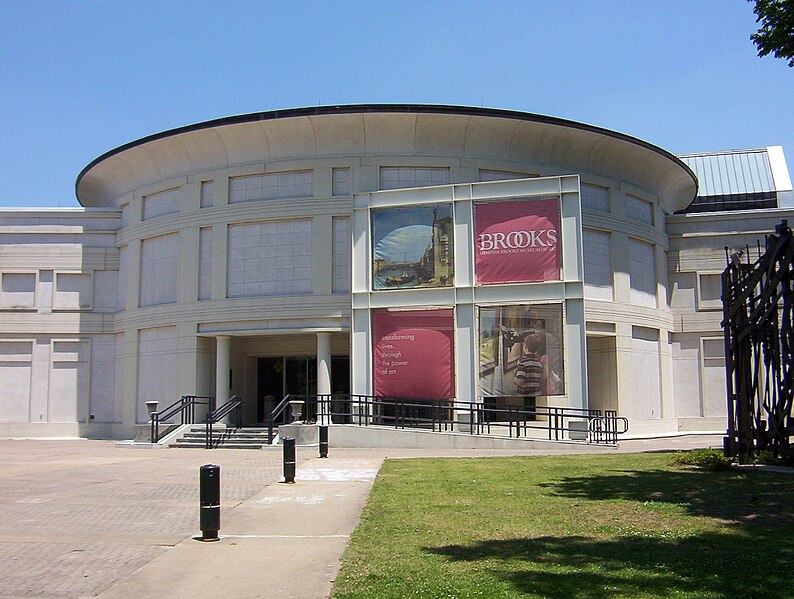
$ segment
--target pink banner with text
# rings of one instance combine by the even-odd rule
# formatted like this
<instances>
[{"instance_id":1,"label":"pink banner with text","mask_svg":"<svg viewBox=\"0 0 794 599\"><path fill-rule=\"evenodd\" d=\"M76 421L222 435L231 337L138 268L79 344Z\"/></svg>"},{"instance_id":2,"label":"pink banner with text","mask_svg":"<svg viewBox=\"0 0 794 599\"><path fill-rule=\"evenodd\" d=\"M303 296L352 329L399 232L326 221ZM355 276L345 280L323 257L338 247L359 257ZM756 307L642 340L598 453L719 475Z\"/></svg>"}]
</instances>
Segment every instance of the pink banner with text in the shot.
<instances>
[{"instance_id":1,"label":"pink banner with text","mask_svg":"<svg viewBox=\"0 0 794 599\"><path fill-rule=\"evenodd\" d=\"M435 399L445 399L454 397L454 313L452 309L435 309L437 310L379 311L373 313L374 392L376 396Z\"/></svg>"},{"instance_id":2,"label":"pink banner with text","mask_svg":"<svg viewBox=\"0 0 794 599\"><path fill-rule=\"evenodd\" d=\"M560 222L559 197L554 198L483 202L475 204L475 255L476 283L481 284L516 283L560 280L559 226Z\"/></svg>"}]
</instances>

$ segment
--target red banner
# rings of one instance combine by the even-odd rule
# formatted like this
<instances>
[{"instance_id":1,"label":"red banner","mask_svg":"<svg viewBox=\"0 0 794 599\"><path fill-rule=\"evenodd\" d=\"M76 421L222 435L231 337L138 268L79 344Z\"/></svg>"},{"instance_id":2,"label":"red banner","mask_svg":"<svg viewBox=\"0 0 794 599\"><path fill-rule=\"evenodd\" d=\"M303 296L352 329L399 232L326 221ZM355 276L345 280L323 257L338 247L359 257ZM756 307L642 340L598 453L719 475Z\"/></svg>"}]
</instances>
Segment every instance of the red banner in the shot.
<instances>
[{"instance_id":1,"label":"red banner","mask_svg":"<svg viewBox=\"0 0 794 599\"><path fill-rule=\"evenodd\" d=\"M379 311L373 313L374 394L378 396L436 399L454 398L454 313L452 309L437 309L439 310Z\"/></svg>"},{"instance_id":2,"label":"red banner","mask_svg":"<svg viewBox=\"0 0 794 599\"><path fill-rule=\"evenodd\" d=\"M477 284L518 283L560 280L559 224L560 220L559 197L545 199L484 202L475 204L475 256L476 280Z\"/></svg>"}]
</instances>

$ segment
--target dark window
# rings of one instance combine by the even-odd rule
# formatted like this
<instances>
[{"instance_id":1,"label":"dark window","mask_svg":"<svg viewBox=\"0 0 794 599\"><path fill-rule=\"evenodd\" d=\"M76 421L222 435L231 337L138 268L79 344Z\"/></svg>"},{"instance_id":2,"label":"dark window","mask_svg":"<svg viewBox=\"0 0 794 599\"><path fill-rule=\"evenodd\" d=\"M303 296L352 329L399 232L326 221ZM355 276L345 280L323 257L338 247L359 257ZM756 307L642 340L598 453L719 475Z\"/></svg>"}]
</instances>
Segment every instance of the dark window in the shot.
<instances>
[{"instance_id":1,"label":"dark window","mask_svg":"<svg viewBox=\"0 0 794 599\"><path fill-rule=\"evenodd\" d=\"M772 191L760 192L741 194L722 195L710 196L699 196L685 209L675 213L679 214L724 211L748 210L752 209L773 208L777 207L777 199L776 192Z\"/></svg>"}]
</instances>

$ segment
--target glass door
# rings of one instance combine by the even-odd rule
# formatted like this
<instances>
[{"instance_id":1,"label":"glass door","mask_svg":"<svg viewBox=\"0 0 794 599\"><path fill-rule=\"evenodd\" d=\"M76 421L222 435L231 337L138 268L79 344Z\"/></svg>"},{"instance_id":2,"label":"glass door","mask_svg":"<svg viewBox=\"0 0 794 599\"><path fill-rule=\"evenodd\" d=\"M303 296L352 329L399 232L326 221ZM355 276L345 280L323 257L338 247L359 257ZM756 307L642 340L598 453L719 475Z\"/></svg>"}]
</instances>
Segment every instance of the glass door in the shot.
<instances>
[{"instance_id":1,"label":"glass door","mask_svg":"<svg viewBox=\"0 0 794 599\"><path fill-rule=\"evenodd\" d=\"M258 387L257 396L257 422L265 422L274 408L284 398L284 357L276 358L259 358L257 362Z\"/></svg>"},{"instance_id":2,"label":"glass door","mask_svg":"<svg viewBox=\"0 0 794 599\"><path fill-rule=\"evenodd\" d=\"M317 366L315 357L299 357L297 358L290 357L285 358L284 377L284 388L286 394L302 396L316 395L317 385Z\"/></svg>"},{"instance_id":3,"label":"glass door","mask_svg":"<svg viewBox=\"0 0 794 599\"><path fill-rule=\"evenodd\" d=\"M277 357L259 358L257 363L258 373L258 387L257 420L261 422L265 422L276 405L288 394L293 395L306 399L316 395L317 385L317 374L316 357ZM314 414L315 406L309 412Z\"/></svg>"}]
</instances>

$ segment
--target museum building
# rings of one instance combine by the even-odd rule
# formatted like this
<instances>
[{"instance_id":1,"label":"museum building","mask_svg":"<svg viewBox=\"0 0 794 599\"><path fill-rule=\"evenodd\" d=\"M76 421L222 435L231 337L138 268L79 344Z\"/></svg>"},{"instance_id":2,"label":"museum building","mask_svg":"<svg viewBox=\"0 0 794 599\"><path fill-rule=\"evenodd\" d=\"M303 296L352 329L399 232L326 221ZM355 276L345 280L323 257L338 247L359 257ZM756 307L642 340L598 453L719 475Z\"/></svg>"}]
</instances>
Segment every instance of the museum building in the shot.
<instances>
[{"instance_id":1,"label":"museum building","mask_svg":"<svg viewBox=\"0 0 794 599\"><path fill-rule=\"evenodd\" d=\"M635 436L725 431L726 419L720 276L726 262L726 249L754 248L783 218L794 222L792 186L781 147L676 156L647 142L606 129L547 116L503 110L437 105L348 105L284 110L228 117L158 133L111 150L90 163L77 177L76 193L82 209L0 209L0 437L78 436L125 439L149 419L146 401L167 405L184 395L240 397L243 423L262 423L284 395L347 394L509 406L534 405L618 411ZM536 356L538 379L527 373L527 355Z\"/></svg>"}]
</instances>

